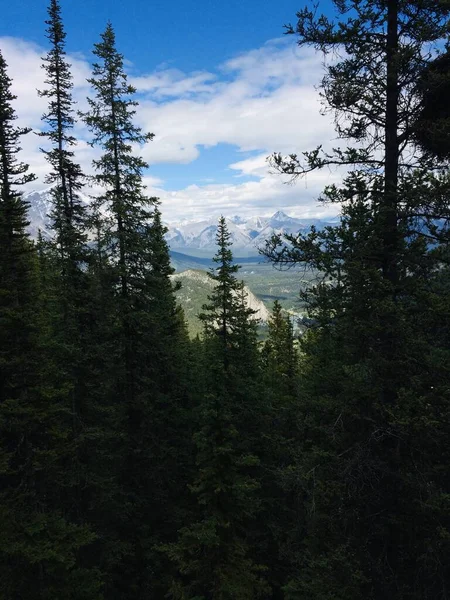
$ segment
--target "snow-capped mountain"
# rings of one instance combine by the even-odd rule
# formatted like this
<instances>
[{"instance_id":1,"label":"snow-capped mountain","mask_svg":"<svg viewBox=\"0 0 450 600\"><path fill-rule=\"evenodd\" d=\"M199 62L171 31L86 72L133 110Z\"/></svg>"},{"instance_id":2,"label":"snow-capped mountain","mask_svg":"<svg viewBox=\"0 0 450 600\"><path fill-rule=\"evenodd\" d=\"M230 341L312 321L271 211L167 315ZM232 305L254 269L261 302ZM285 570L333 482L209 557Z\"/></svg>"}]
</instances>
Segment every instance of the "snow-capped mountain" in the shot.
<instances>
[{"instance_id":1,"label":"snow-capped mountain","mask_svg":"<svg viewBox=\"0 0 450 600\"><path fill-rule=\"evenodd\" d=\"M258 249L274 234L295 234L301 231L307 231L312 224L320 228L330 223L321 220L308 218L304 219L292 217L281 211L277 211L271 217L257 216L246 218L236 215L226 219L232 242L235 256L256 255ZM190 250L200 251L211 256L216 252L216 246L217 218L195 221L184 221L168 226L166 238L172 250L188 254ZM49 215L52 209L51 192L51 187L40 191L34 191L24 195L24 199L29 203L29 218L30 222L29 231L32 237L36 238L40 229L44 236L52 237L49 225ZM81 200L88 205L91 201L87 195L79 194Z\"/></svg>"},{"instance_id":2,"label":"snow-capped mountain","mask_svg":"<svg viewBox=\"0 0 450 600\"><path fill-rule=\"evenodd\" d=\"M29 233L33 238L37 237L39 230L45 236L50 236L50 231L48 226L49 222L49 215L51 211L51 188L38 192L34 191L23 195L24 200L29 203L28 217L30 224L28 228Z\"/></svg>"},{"instance_id":3,"label":"snow-capped mountain","mask_svg":"<svg viewBox=\"0 0 450 600\"><path fill-rule=\"evenodd\" d=\"M212 219L194 222L178 224L174 226L170 226L166 238L172 248L183 249L189 248L202 249L215 248L215 238L217 230L217 219ZM231 220L227 220L227 224L234 247L245 247L249 241L248 233Z\"/></svg>"},{"instance_id":4,"label":"snow-capped mountain","mask_svg":"<svg viewBox=\"0 0 450 600\"><path fill-rule=\"evenodd\" d=\"M33 191L23 195L24 200L29 204L28 217L30 224L28 228L31 237L37 238L39 230L44 237L51 237L52 235L49 225L50 221L49 216L52 210L52 201L51 192L53 185L41 191ZM83 203L88 204L90 199L85 195L78 192L78 196Z\"/></svg>"},{"instance_id":5,"label":"snow-capped mountain","mask_svg":"<svg viewBox=\"0 0 450 600\"><path fill-rule=\"evenodd\" d=\"M166 238L171 248L181 251L187 251L188 249L207 250L215 248L215 238L217 230L217 221L214 219L206 220L169 225ZM227 224L231 235L231 239L234 247L244 247L248 244L249 240L248 234L231 220L227 220Z\"/></svg>"},{"instance_id":6,"label":"snow-capped mountain","mask_svg":"<svg viewBox=\"0 0 450 600\"><path fill-rule=\"evenodd\" d=\"M252 217L245 219L237 215L226 220L233 244L233 250L235 254L240 252L247 254L256 253L258 248L264 244L273 234L293 234L306 231L314 224L320 229L329 223L318 219L302 219L291 217L281 211L277 211L272 217ZM169 226L169 230L166 237L172 249L189 253L188 249L215 251L216 246L215 239L217 228L217 219L212 219L207 221L185 222Z\"/></svg>"}]
</instances>

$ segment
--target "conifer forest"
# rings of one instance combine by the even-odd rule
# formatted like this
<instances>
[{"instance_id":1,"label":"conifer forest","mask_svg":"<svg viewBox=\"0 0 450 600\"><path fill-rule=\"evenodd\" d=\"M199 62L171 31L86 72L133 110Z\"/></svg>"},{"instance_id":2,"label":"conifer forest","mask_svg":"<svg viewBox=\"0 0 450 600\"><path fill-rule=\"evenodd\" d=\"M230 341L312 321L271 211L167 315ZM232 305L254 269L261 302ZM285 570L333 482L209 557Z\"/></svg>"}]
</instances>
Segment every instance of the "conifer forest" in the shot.
<instances>
[{"instance_id":1,"label":"conifer forest","mask_svg":"<svg viewBox=\"0 0 450 600\"><path fill-rule=\"evenodd\" d=\"M81 113L73 100L73 76L66 50L66 31L61 0L50 0L43 30L49 52L42 59L46 87L36 92L46 103L41 134L47 166L46 183L52 186L51 236L30 237L24 186L34 180L33 164L24 163L21 147L33 130L19 126L9 68L0 50L0 600L449 600L450 594L450 9L449 0L333 0L338 17L333 21L312 4L299 11L286 31L290 43L322 53L325 59L320 87L324 111L335 119L334 150L298 147L298 154L284 155L274 147L269 166L295 183L310 172L337 166L346 169L342 182L326 186L319 201L337 205L341 218L336 224L296 235L274 235L260 252L278 269L303 265L316 275L301 295L308 310L308 327L300 336L278 302L274 303L266 337L262 340L235 261L226 219L219 219L213 270L208 274L215 286L198 316L202 334L189 337L183 311L177 303L161 202L147 194L143 179L147 166L138 149L157 141L135 121L136 98L111 22L94 45L87 110ZM82 121L99 156L89 177L78 164L74 124ZM82 189L96 189L88 206L79 200Z\"/></svg>"}]
</instances>

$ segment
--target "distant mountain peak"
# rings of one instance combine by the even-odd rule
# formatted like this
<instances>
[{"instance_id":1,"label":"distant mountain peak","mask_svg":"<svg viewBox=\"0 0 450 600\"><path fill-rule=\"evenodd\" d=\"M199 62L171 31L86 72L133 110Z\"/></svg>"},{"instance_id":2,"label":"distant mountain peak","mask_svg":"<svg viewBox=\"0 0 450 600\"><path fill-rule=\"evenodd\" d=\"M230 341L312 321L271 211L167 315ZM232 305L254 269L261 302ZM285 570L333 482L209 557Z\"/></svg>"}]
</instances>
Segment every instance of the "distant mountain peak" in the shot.
<instances>
[{"instance_id":1,"label":"distant mountain peak","mask_svg":"<svg viewBox=\"0 0 450 600\"><path fill-rule=\"evenodd\" d=\"M287 214L280 210L276 212L275 212L270 219L272 221L282 221L291 220L292 218L287 215Z\"/></svg>"},{"instance_id":2,"label":"distant mountain peak","mask_svg":"<svg viewBox=\"0 0 450 600\"><path fill-rule=\"evenodd\" d=\"M30 191L23 194L23 198L25 199L29 197L40 196L40 197L45 196L52 190L56 187L56 184L52 184L47 187L40 190L39 191L35 190Z\"/></svg>"},{"instance_id":3,"label":"distant mountain peak","mask_svg":"<svg viewBox=\"0 0 450 600\"><path fill-rule=\"evenodd\" d=\"M324 221L312 218L299 218L291 217L281 210L277 210L271 217L254 216L250 217L242 217L237 214L226 219L235 255L254 255L256 250L262 246L273 234L296 234L300 231L307 231L312 223L320 229L326 225L337 222L335 218ZM166 238L172 250L178 250L185 252L190 249L202 251L205 256L214 254L216 250L217 217L204 217L196 220L183 220L169 225ZM28 192L24 196L30 205L28 216L30 221L29 232L35 239L40 231L47 237L51 237L52 233L49 226L50 220L48 216L53 207L52 185L39 191ZM80 200L88 206L91 202L87 191L79 194Z\"/></svg>"}]
</instances>

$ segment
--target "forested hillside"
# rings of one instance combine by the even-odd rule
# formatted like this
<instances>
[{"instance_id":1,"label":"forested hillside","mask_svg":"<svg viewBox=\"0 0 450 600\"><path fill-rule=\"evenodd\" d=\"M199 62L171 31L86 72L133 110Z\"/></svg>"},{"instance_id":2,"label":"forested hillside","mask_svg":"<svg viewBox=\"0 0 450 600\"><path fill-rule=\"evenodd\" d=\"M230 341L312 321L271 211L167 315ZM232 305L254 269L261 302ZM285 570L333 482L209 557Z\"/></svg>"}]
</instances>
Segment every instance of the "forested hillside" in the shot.
<instances>
[{"instance_id":1,"label":"forested hillside","mask_svg":"<svg viewBox=\"0 0 450 600\"><path fill-rule=\"evenodd\" d=\"M321 88L324 111L334 116L337 139L333 150L299 148L299 154L273 153L270 166L294 181L318 169L341 168L343 183L327 186L319 202L337 204L341 220L297 233L281 233L274 227L262 253L278 268L293 268L305 317L300 336L281 302L275 301L269 316L248 292L233 256L233 234L222 216L215 237L216 253L208 275L198 276L206 298L197 316L198 336L190 337L178 294L197 294L196 277L174 276L159 199L147 195L144 179L148 166L139 153L146 144L156 144L153 134L142 130L135 116L137 100L110 22L94 45L87 109L80 113L73 100L73 77L66 51L66 33L59 0L50 0L46 25L48 52L43 58L46 85L38 93L48 106L41 122L51 208L48 230L31 239L24 187L36 178L21 149L31 129L20 126L8 66L0 53L0 600L446 600L450 594L450 277L449 267L450 131L450 96L450 4L445 0L335 0L338 17L336 23L313 7L302 9L287 30L294 44L311 47L326 57ZM97 152L90 178L79 165L74 124L83 123ZM267 339L258 340L258 316L267 321ZM85 195L89 188L96 192L88 202Z\"/></svg>"}]
</instances>

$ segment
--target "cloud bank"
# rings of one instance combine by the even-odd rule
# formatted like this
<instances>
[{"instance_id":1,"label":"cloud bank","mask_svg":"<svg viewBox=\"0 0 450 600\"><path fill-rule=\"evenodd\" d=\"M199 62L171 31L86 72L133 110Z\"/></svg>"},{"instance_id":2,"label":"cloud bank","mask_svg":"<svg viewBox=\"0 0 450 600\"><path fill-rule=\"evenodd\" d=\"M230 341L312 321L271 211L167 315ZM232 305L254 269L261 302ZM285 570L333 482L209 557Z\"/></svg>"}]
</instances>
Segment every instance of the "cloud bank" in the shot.
<instances>
[{"instance_id":1,"label":"cloud bank","mask_svg":"<svg viewBox=\"0 0 450 600\"><path fill-rule=\"evenodd\" d=\"M288 186L279 175L269 173L266 157L274 151L287 153L313 149L319 144L329 146L334 135L331 117L321 115L319 96L316 87L322 77L322 57L307 49L299 49L289 40L271 40L263 46L236 57L218 66L215 72L199 71L188 73L163 66L149 72L136 74L134 66L130 66L130 82L137 88L139 103L136 118L144 130L155 133L154 140L139 150L150 166L145 178L149 194L161 197L163 214L167 221L237 214L248 216L271 213L282 208L294 216L322 217L336 214L336 207L319 205L317 199L324 186L340 178L336 172L325 171L308 175L307 179ZM20 124L30 126L36 133L42 129L41 117L46 109L46 100L38 97L36 90L45 87L41 58L46 50L24 40L15 38L0 38L0 47L8 65L14 93L18 96L15 106ZM231 162L227 151L223 169L211 168L210 182L194 179L180 189L173 189L169 175L162 179L158 174L158 165L166 165L165 173L175 172L178 164L191 164L207 155L206 150L220 145L229 147L234 158ZM47 164L40 150L44 140L31 133L23 141L23 159L29 163L39 179L34 188L44 187ZM74 96L79 110L84 110L89 89L86 79L91 74L88 59L78 55L69 57L74 78ZM91 161L100 151L89 146L89 131L79 122L74 133L80 141L76 150L77 158L87 173L92 173Z\"/></svg>"}]
</instances>

